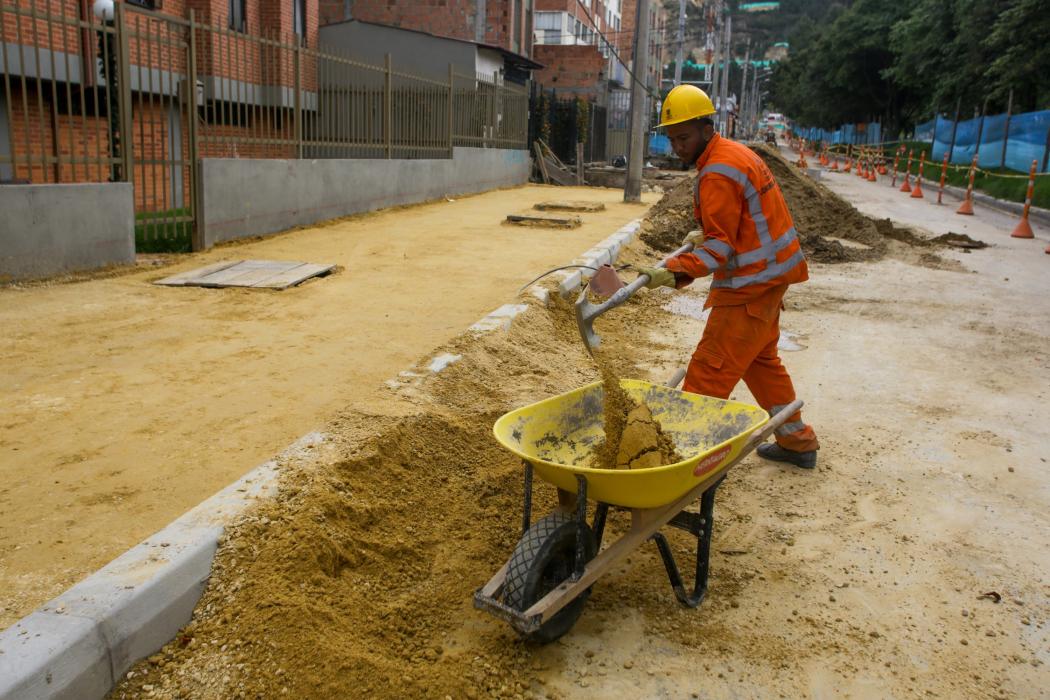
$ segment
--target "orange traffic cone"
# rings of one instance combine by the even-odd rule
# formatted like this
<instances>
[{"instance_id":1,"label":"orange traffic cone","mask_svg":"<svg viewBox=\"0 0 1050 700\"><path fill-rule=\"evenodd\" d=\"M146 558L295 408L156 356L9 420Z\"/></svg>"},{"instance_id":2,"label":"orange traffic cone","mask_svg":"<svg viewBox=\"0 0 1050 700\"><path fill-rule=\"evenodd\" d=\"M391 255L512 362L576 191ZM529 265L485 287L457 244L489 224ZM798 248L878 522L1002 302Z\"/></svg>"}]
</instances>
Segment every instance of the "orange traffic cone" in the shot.
<instances>
[{"instance_id":1,"label":"orange traffic cone","mask_svg":"<svg viewBox=\"0 0 1050 700\"><path fill-rule=\"evenodd\" d=\"M868 181L873 182L877 182L876 169L873 164L869 164Z\"/></svg>"},{"instance_id":2,"label":"orange traffic cone","mask_svg":"<svg viewBox=\"0 0 1050 700\"><path fill-rule=\"evenodd\" d=\"M910 174L913 156L912 155L913 152L909 149L908 154L907 168L906 168L904 180L900 189L901 192L910 192L912 188L910 180Z\"/></svg>"},{"instance_id":3,"label":"orange traffic cone","mask_svg":"<svg viewBox=\"0 0 1050 700\"><path fill-rule=\"evenodd\" d=\"M847 173L851 173L852 164L851 160L847 157L843 171L843 172Z\"/></svg>"},{"instance_id":4,"label":"orange traffic cone","mask_svg":"<svg viewBox=\"0 0 1050 700\"><path fill-rule=\"evenodd\" d=\"M1011 237L1018 238L1034 238L1034 234L1029 222L1029 211L1034 189L1034 182L1037 164L1036 160L1033 160L1030 170L1030 174L1025 203L1021 219L1011 234Z\"/></svg>"},{"instance_id":5,"label":"orange traffic cone","mask_svg":"<svg viewBox=\"0 0 1050 700\"><path fill-rule=\"evenodd\" d=\"M838 167L838 158L833 156L830 170L836 172L838 172L839 168Z\"/></svg>"},{"instance_id":6,"label":"orange traffic cone","mask_svg":"<svg viewBox=\"0 0 1050 700\"><path fill-rule=\"evenodd\" d=\"M917 179L915 186L911 193L911 198L924 198L923 192L921 188L923 173L923 168L925 160L925 151L922 151L920 156Z\"/></svg>"},{"instance_id":7,"label":"orange traffic cone","mask_svg":"<svg viewBox=\"0 0 1050 700\"><path fill-rule=\"evenodd\" d=\"M956 213L963 215L974 215L972 194L973 190L974 180L977 163L977 157L975 156L971 164L968 180L968 184L965 196L961 204Z\"/></svg>"}]
</instances>

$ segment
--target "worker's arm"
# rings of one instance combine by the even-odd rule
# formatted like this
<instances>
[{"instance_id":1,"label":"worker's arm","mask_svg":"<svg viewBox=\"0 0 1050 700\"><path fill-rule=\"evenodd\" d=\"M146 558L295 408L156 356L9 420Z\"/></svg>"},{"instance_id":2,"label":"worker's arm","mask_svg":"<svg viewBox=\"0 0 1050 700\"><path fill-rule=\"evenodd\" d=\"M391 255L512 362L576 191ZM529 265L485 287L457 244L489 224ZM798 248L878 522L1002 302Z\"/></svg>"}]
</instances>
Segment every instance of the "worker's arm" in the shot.
<instances>
[{"instance_id":1,"label":"worker's arm","mask_svg":"<svg viewBox=\"0 0 1050 700\"><path fill-rule=\"evenodd\" d=\"M693 279L706 276L723 267L736 250L735 244L744 202L741 186L729 178L717 173L707 173L701 182L700 191L702 221L705 238L701 246L690 253L683 254L669 260L666 267L676 274L676 279L689 278L678 282L677 287L686 286Z\"/></svg>"}]
</instances>

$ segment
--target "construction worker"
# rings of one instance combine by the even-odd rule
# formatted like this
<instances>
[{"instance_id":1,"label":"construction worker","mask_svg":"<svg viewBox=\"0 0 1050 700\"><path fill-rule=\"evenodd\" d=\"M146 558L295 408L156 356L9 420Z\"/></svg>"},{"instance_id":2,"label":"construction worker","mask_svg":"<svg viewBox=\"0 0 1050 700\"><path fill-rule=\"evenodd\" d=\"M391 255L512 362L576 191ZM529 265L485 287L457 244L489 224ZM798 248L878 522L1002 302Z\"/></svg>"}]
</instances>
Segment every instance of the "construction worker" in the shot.
<instances>
[{"instance_id":1,"label":"construction worker","mask_svg":"<svg viewBox=\"0 0 1050 700\"><path fill-rule=\"evenodd\" d=\"M716 111L709 97L696 86L680 85L671 90L662 106L660 127L665 127L675 155L698 170L694 192L694 215L703 230L694 234L694 251L671 258L665 268L645 268L638 271L650 277L647 287L683 288L701 277L712 275L711 288L704 307L712 309L702 336L688 366L683 390L726 399L742 377L759 404L772 415L796 399L793 384L777 353L782 300L788 285L808 280L808 267L783 196L769 168L755 152L716 133L711 117ZM818 443L815 433L797 412L775 434L776 443L758 446L761 457L806 468L815 468Z\"/></svg>"}]
</instances>

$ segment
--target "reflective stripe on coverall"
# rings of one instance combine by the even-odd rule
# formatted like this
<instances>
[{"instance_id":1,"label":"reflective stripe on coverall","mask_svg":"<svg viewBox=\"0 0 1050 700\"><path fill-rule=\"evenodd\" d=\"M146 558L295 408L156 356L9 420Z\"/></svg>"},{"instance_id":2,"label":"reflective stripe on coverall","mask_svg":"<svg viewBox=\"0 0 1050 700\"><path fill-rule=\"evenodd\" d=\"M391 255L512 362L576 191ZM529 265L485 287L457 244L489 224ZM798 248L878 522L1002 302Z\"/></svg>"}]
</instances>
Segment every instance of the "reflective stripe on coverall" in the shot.
<instances>
[{"instance_id":1,"label":"reflective stripe on coverall","mask_svg":"<svg viewBox=\"0 0 1050 700\"><path fill-rule=\"evenodd\" d=\"M704 332L688 366L683 390L726 399L742 377L759 404L772 414L796 398L792 382L777 353L782 298L789 284L808 280L808 268L781 190L763 160L746 146L715 135L697 162L698 172L694 212L704 231L704 241L698 249L670 260L666 267L691 279L713 274L711 289L705 307L712 308ZM797 412L775 434L777 442L784 448L799 451L819 449L815 433Z\"/></svg>"}]
</instances>

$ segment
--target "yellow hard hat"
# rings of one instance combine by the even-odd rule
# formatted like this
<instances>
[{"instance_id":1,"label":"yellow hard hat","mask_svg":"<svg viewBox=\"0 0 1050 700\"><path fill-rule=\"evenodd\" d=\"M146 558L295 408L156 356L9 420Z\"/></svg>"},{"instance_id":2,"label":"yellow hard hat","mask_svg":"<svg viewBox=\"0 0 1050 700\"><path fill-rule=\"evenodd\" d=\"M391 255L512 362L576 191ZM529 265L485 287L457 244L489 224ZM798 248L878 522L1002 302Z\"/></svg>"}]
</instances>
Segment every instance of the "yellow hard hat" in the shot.
<instances>
[{"instance_id":1,"label":"yellow hard hat","mask_svg":"<svg viewBox=\"0 0 1050 700\"><path fill-rule=\"evenodd\" d=\"M679 85L672 89L664 100L661 111L661 121L658 126L663 127L711 115L716 111L712 101L704 91L692 85Z\"/></svg>"}]
</instances>

